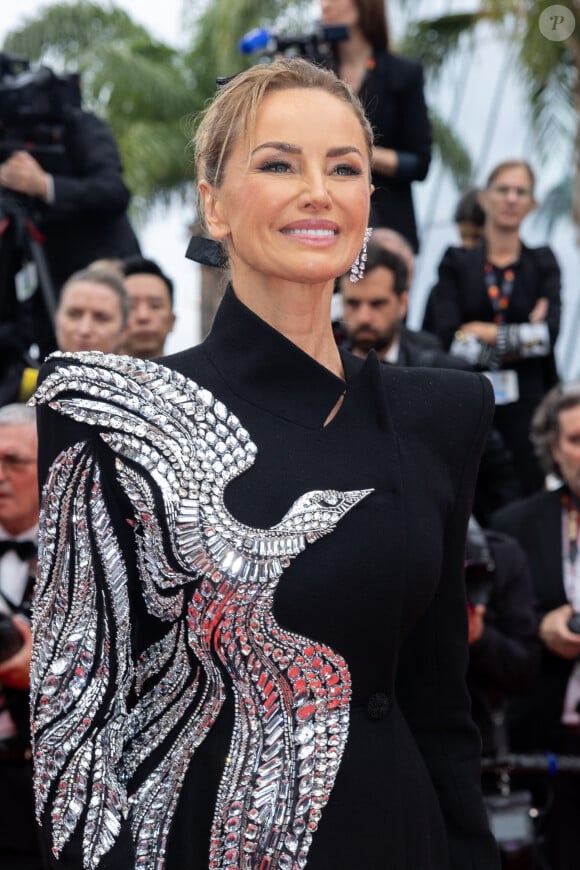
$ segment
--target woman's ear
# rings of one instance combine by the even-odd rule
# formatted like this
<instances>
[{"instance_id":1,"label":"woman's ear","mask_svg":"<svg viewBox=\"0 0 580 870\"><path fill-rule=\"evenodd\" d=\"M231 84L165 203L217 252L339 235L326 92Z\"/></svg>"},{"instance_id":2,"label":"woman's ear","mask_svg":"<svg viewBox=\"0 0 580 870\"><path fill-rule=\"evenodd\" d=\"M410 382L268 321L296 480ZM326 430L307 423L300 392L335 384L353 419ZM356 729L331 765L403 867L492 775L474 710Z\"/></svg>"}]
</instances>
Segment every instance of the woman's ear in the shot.
<instances>
[{"instance_id":1,"label":"woman's ear","mask_svg":"<svg viewBox=\"0 0 580 870\"><path fill-rule=\"evenodd\" d=\"M223 216L223 212L219 195L219 189L202 179L198 184L199 192L203 204L205 221L207 227L212 237L217 240L222 241L229 235L229 226Z\"/></svg>"}]
</instances>

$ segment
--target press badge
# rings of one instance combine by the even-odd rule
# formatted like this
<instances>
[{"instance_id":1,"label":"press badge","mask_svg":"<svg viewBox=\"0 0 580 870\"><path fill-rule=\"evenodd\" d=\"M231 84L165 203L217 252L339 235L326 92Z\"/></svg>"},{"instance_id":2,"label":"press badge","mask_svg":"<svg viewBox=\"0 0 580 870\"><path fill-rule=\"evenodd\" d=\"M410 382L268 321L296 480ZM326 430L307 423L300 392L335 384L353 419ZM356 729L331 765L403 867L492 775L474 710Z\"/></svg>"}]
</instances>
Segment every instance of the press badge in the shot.
<instances>
[{"instance_id":1,"label":"press badge","mask_svg":"<svg viewBox=\"0 0 580 870\"><path fill-rule=\"evenodd\" d=\"M19 270L15 276L15 283L16 297L19 303L23 303L30 299L36 290L38 283L37 270L34 262L29 261Z\"/></svg>"},{"instance_id":2,"label":"press badge","mask_svg":"<svg viewBox=\"0 0 580 870\"><path fill-rule=\"evenodd\" d=\"M482 373L491 381L494 392L496 405L504 405L519 401L519 385L517 372L514 370L502 370L500 371L487 371Z\"/></svg>"}]
</instances>

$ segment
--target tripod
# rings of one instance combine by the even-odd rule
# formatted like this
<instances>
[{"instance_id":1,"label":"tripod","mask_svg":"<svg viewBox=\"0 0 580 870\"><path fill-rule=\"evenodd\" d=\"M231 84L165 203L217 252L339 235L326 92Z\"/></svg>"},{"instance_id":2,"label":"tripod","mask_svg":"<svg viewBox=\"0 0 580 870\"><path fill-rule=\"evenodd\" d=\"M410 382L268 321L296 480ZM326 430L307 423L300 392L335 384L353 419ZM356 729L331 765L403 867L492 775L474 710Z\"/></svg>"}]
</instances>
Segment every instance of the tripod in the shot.
<instances>
[{"instance_id":1,"label":"tripod","mask_svg":"<svg viewBox=\"0 0 580 870\"><path fill-rule=\"evenodd\" d=\"M0 201L0 286L2 293L0 307L3 323L15 319L17 323L26 317L22 310L27 301L18 283L26 280L23 269L31 263L34 271L34 284L30 296L36 297L32 306L33 317L37 320L48 343L55 344L54 325L57 303L48 266L43 248L43 236L35 224L33 216L21 197L3 189ZM36 342L36 335L31 335L32 340ZM12 298L7 297L11 292Z\"/></svg>"}]
</instances>

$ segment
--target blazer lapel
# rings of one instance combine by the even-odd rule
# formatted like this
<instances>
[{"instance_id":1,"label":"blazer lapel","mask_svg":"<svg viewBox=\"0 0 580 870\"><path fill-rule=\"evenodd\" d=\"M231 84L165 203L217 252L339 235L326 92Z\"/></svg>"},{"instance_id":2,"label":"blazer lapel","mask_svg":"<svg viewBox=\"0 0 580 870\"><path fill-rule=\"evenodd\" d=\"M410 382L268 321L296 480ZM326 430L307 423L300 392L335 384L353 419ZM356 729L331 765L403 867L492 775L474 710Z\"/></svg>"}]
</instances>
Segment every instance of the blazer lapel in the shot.
<instances>
[{"instance_id":1,"label":"blazer lapel","mask_svg":"<svg viewBox=\"0 0 580 870\"><path fill-rule=\"evenodd\" d=\"M554 602L554 606L559 606L567 601L564 584L562 561L562 543L560 490L546 494L548 509L535 517L533 523L533 536L536 542L537 557L539 562L538 567L538 575L550 600Z\"/></svg>"}]
</instances>

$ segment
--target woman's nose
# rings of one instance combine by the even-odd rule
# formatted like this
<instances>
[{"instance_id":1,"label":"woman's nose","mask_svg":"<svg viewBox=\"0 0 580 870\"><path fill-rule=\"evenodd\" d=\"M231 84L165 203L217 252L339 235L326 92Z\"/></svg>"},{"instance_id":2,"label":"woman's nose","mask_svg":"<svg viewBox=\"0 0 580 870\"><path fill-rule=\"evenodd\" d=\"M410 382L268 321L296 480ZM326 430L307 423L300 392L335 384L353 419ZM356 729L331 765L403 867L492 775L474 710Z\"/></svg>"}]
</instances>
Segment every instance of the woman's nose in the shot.
<instances>
[{"instance_id":1,"label":"woman's nose","mask_svg":"<svg viewBox=\"0 0 580 870\"><path fill-rule=\"evenodd\" d=\"M302 195L305 206L309 206L319 208L324 208L331 204L331 198L328 189L327 178L322 172L313 172L306 177L305 188Z\"/></svg>"}]
</instances>

